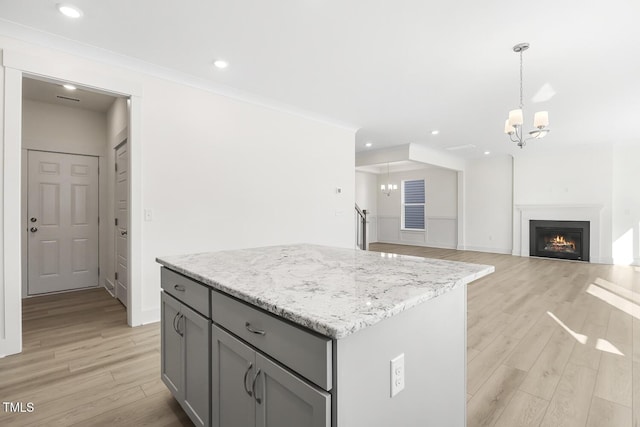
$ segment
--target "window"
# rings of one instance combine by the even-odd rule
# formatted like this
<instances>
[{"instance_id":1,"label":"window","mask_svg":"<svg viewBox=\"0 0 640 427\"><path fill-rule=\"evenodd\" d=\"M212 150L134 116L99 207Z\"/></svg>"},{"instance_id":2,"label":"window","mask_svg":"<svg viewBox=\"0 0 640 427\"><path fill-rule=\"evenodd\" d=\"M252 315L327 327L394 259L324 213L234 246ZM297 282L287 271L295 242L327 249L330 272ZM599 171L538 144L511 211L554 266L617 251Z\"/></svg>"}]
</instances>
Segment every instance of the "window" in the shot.
<instances>
[{"instance_id":1,"label":"window","mask_svg":"<svg viewBox=\"0 0 640 427\"><path fill-rule=\"evenodd\" d=\"M425 180L407 180L402 182L402 229L411 230L425 230Z\"/></svg>"}]
</instances>

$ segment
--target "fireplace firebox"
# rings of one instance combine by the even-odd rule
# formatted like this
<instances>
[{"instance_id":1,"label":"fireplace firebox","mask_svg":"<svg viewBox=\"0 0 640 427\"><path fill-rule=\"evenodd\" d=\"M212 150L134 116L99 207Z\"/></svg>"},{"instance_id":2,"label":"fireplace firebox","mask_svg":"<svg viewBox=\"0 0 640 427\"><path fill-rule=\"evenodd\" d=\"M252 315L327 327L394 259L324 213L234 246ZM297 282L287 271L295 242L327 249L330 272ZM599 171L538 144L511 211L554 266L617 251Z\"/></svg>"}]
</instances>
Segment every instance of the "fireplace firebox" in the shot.
<instances>
[{"instance_id":1,"label":"fireplace firebox","mask_svg":"<svg viewBox=\"0 0 640 427\"><path fill-rule=\"evenodd\" d=\"M590 225L589 221L562 221L530 220L530 256L544 257L584 261L589 262L589 257Z\"/></svg>"}]
</instances>

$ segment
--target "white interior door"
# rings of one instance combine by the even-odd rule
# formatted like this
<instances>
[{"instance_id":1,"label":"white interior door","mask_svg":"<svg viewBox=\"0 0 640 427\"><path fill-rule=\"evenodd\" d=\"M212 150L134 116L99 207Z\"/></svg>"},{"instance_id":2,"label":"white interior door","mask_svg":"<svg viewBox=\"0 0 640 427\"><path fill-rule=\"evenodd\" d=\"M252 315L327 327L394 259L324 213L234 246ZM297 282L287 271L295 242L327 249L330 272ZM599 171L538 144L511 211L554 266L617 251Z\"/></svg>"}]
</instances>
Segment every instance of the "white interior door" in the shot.
<instances>
[{"instance_id":1,"label":"white interior door","mask_svg":"<svg viewBox=\"0 0 640 427\"><path fill-rule=\"evenodd\" d=\"M115 214L116 222L115 232L116 250L116 267L115 286L116 296L126 307L128 302L127 296L128 282L128 206L129 202L128 185L128 171L129 167L128 156L128 145L126 141L116 148L116 163L115 204L116 210Z\"/></svg>"},{"instance_id":2,"label":"white interior door","mask_svg":"<svg viewBox=\"0 0 640 427\"><path fill-rule=\"evenodd\" d=\"M99 278L99 266L98 215L99 210L98 177L98 157L66 154L29 150L28 158L28 294L32 295L98 286Z\"/></svg>"}]
</instances>

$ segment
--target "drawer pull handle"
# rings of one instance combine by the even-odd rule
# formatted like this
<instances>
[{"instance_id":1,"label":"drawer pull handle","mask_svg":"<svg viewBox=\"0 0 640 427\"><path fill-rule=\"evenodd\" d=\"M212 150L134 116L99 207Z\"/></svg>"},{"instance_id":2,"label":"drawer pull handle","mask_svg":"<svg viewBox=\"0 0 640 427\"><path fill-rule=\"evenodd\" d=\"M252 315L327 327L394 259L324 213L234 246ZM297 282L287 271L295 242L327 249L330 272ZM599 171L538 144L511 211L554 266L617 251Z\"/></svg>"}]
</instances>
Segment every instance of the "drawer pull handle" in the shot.
<instances>
[{"instance_id":1,"label":"drawer pull handle","mask_svg":"<svg viewBox=\"0 0 640 427\"><path fill-rule=\"evenodd\" d=\"M246 322L245 325L246 329L250 332L254 334L260 335L262 336L266 335L266 331L262 330L253 329L250 323L250 322Z\"/></svg>"},{"instance_id":2,"label":"drawer pull handle","mask_svg":"<svg viewBox=\"0 0 640 427\"><path fill-rule=\"evenodd\" d=\"M250 397L254 396L253 395L252 390L249 390L247 387L247 378L249 373L253 366L252 362L251 364L250 362L249 365L244 375L243 384L245 391L248 395Z\"/></svg>"},{"instance_id":3,"label":"drawer pull handle","mask_svg":"<svg viewBox=\"0 0 640 427\"><path fill-rule=\"evenodd\" d=\"M183 285L175 284L174 287L175 290L178 291L183 292L185 291L185 287Z\"/></svg>"},{"instance_id":4,"label":"drawer pull handle","mask_svg":"<svg viewBox=\"0 0 640 427\"><path fill-rule=\"evenodd\" d=\"M252 391L255 399L258 404L260 404L262 403L262 399L261 398L257 396L255 388L256 388L256 384L259 374L260 376L261 371L262 370L258 369L253 379L252 384Z\"/></svg>"}]
</instances>

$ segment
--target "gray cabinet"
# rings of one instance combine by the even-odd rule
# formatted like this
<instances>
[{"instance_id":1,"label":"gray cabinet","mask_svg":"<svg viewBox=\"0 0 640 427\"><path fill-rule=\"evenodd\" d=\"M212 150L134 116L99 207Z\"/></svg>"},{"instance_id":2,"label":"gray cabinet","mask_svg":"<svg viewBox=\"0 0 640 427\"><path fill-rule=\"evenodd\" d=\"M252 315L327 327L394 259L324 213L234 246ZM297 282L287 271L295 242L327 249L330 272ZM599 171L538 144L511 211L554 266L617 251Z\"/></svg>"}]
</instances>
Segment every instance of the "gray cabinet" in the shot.
<instances>
[{"instance_id":1,"label":"gray cabinet","mask_svg":"<svg viewBox=\"0 0 640 427\"><path fill-rule=\"evenodd\" d=\"M331 395L325 391L315 387L217 326L213 324L212 329L212 422L213 427L274 427L287 426L310 427L331 427Z\"/></svg>"},{"instance_id":2,"label":"gray cabinet","mask_svg":"<svg viewBox=\"0 0 640 427\"><path fill-rule=\"evenodd\" d=\"M161 378L196 426L209 426L210 412L209 360L210 340L210 321L203 316L164 292L161 295L161 328L162 332L161 345Z\"/></svg>"},{"instance_id":3,"label":"gray cabinet","mask_svg":"<svg viewBox=\"0 0 640 427\"><path fill-rule=\"evenodd\" d=\"M182 337L176 325L180 315L180 302L162 292L161 297L161 376L162 380L172 393L175 396L181 395L183 387L182 370L183 365L182 354Z\"/></svg>"}]
</instances>

